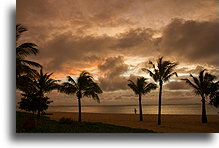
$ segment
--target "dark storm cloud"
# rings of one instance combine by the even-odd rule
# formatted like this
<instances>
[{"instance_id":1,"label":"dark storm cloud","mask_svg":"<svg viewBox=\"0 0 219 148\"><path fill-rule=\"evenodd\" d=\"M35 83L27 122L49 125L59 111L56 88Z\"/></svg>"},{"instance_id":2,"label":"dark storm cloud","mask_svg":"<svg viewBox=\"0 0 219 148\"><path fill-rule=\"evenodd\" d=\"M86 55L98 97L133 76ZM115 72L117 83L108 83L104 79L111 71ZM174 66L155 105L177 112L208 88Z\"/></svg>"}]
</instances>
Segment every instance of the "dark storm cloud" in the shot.
<instances>
[{"instance_id":1,"label":"dark storm cloud","mask_svg":"<svg viewBox=\"0 0 219 148\"><path fill-rule=\"evenodd\" d=\"M58 0L18 0L17 3L17 21L20 23L25 24L32 27L36 26L41 27L45 27L49 30L57 33L59 28L62 31L67 29L70 30L85 30L91 27L96 26L111 26L126 24L132 24L132 21L128 18L123 18L122 15L131 9L131 5L135 2L132 0L121 1L115 0L108 1L98 0L93 1L87 0L66 0L62 1ZM74 29L70 28L74 27Z\"/></svg>"},{"instance_id":2,"label":"dark storm cloud","mask_svg":"<svg viewBox=\"0 0 219 148\"><path fill-rule=\"evenodd\" d=\"M208 64L214 64L214 65L218 64L219 47L218 40L219 40L218 35L218 25L217 21L201 22L191 20L187 21L180 19L174 19L172 22L165 27L160 45L161 51L164 55L173 56L177 57L182 60L191 62L195 64L195 63Z\"/></svg>"},{"instance_id":3,"label":"dark storm cloud","mask_svg":"<svg viewBox=\"0 0 219 148\"><path fill-rule=\"evenodd\" d=\"M83 64L85 61L90 62L94 60L98 60L102 61L105 57L115 55L127 55L131 56L133 55L138 56L146 55L144 56L156 54L152 47L154 46L152 36L154 32L150 29L132 29L125 33L120 34L114 37L105 35L99 36L80 36L72 35L70 32L59 35L53 37L53 39L45 43L41 48L41 52L38 58L40 58L42 63L50 70L56 71L58 70L62 70L64 64L72 63L74 66L74 63L79 63Z\"/></svg>"},{"instance_id":4,"label":"dark storm cloud","mask_svg":"<svg viewBox=\"0 0 219 148\"><path fill-rule=\"evenodd\" d=\"M123 76L123 74L127 72L129 69L129 65L125 64L124 61L124 57L120 56L116 56L118 57L110 57L106 58L104 63L98 66L99 70L102 75L102 76L98 78L100 83L101 89L102 87L104 91L124 90L129 89L129 87L127 86L129 78L130 80L136 81L137 76L135 75L131 75L128 77Z\"/></svg>"},{"instance_id":5,"label":"dark storm cloud","mask_svg":"<svg viewBox=\"0 0 219 148\"><path fill-rule=\"evenodd\" d=\"M98 78L100 83L101 88L103 88L103 90L108 91L124 89L127 89L127 85L126 87L127 82L127 78L125 78L122 74L128 71L128 65L124 63L124 61L123 57L119 56L117 57L112 57L106 58L105 62L101 65L98 66L99 69L103 76Z\"/></svg>"},{"instance_id":6,"label":"dark storm cloud","mask_svg":"<svg viewBox=\"0 0 219 148\"><path fill-rule=\"evenodd\" d=\"M82 63L88 61L86 62L97 60L102 60L99 56L104 54L108 54L112 51L109 47L112 41L112 38L105 36L98 37L90 36L80 37L82 36L74 36L73 37L71 33L67 33L57 36L52 40L47 43L46 44L40 55L42 57L42 61L46 61L47 63L47 68L51 70L60 70L64 64L69 63L75 63L81 62L81 65ZM50 59L50 61L47 60Z\"/></svg>"},{"instance_id":7,"label":"dark storm cloud","mask_svg":"<svg viewBox=\"0 0 219 148\"><path fill-rule=\"evenodd\" d=\"M119 57L111 57L107 58L103 64L98 66L98 68L99 68L101 72L103 72L106 77L111 77L111 78L119 76L125 72L129 71L128 70L128 65L124 63L124 58L121 56L117 56Z\"/></svg>"},{"instance_id":8,"label":"dark storm cloud","mask_svg":"<svg viewBox=\"0 0 219 148\"><path fill-rule=\"evenodd\" d=\"M122 33L117 36L117 41L115 45L113 47L117 50L121 52L126 54L145 55L155 55L157 51L156 47L157 45L156 39L153 38L153 36L156 32L150 28L138 28L136 29L132 29L126 32Z\"/></svg>"},{"instance_id":9,"label":"dark storm cloud","mask_svg":"<svg viewBox=\"0 0 219 148\"><path fill-rule=\"evenodd\" d=\"M201 0L203 1L197 0L186 1L178 0L165 0L167 1L159 0L137 0L95 0L56 0L18 0L17 3L17 15L18 21L24 22L32 25L45 24L53 26L68 24L78 25L90 27L94 25L95 26L111 26L111 27L115 24L119 25L124 24L128 25L131 20L135 20L134 22L138 24L141 23L138 21L144 21L150 23L156 23L156 20L169 21L170 18L177 17L186 18L188 14L193 19L202 16L203 19L207 17L212 18L217 18L217 1L215 0ZM62 21L62 24L57 23Z\"/></svg>"}]
</instances>

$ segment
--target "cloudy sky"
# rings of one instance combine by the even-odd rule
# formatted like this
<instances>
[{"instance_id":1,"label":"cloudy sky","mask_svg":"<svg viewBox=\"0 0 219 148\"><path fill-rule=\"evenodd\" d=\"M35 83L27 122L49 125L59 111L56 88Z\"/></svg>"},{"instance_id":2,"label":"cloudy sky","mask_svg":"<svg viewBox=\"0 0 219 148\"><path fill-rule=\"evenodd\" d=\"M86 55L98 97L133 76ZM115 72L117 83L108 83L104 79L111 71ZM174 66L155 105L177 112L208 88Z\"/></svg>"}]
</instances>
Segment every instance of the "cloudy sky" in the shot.
<instances>
[{"instance_id":1,"label":"cloudy sky","mask_svg":"<svg viewBox=\"0 0 219 148\"><path fill-rule=\"evenodd\" d=\"M36 61L43 65L46 72L54 72L53 77L60 80L65 81L67 75L77 77L80 72L84 70L89 71L100 85L104 92L101 96L101 104L133 104L137 103L137 98L127 86L127 79L136 79L137 76L144 76L149 78L148 74L144 73L141 68L147 67L148 60L154 60L163 55L164 59L174 61L179 63L177 70L179 77L173 79L164 85L163 103L169 104L196 103L200 102L199 97L193 95L192 90L185 85L186 84L179 79L188 77L189 73L196 74L204 68L208 68L208 72L218 75L218 60L219 56L218 51L218 5L217 0L30 0L17 0L16 22L22 24L29 29L23 36L20 42L32 42L37 44L40 51L39 55L35 57L29 57L29 59ZM68 96L55 92L49 94L55 105L76 104L76 99L72 96ZM158 99L158 89L143 97L143 104L156 104ZM97 104L96 102L87 98L83 98L83 104Z\"/></svg>"}]
</instances>

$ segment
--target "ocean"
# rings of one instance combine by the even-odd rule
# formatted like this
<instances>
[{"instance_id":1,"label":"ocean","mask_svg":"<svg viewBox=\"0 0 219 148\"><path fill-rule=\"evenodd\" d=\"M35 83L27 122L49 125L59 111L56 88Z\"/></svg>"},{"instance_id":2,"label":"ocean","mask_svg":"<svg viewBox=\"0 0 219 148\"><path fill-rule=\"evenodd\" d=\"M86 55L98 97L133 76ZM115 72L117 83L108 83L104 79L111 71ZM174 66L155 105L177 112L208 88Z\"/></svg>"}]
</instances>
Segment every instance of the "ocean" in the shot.
<instances>
[{"instance_id":1,"label":"ocean","mask_svg":"<svg viewBox=\"0 0 219 148\"><path fill-rule=\"evenodd\" d=\"M130 114L134 114L134 109L136 108L138 114L139 109L137 105L104 105L100 106L82 106L82 112L89 113L111 113ZM162 114L180 114L197 115L201 115L201 104L193 104L191 105L162 105ZM47 111L54 112L78 112L78 107L76 106L50 106ZM143 114L157 114L158 106L156 105L143 105ZM214 108L216 107L210 105L206 105L206 109L207 115L218 115L218 108Z\"/></svg>"}]
</instances>

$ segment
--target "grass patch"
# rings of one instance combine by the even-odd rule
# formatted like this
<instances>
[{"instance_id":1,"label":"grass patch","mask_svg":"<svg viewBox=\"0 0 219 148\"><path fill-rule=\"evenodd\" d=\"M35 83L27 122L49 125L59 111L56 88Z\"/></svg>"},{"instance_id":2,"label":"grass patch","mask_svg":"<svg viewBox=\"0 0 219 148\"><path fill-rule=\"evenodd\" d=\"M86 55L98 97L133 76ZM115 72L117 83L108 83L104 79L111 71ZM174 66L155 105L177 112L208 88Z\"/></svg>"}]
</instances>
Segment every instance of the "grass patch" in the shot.
<instances>
[{"instance_id":1,"label":"grass patch","mask_svg":"<svg viewBox=\"0 0 219 148\"><path fill-rule=\"evenodd\" d=\"M32 120L32 115L28 113L20 112L16 112L16 133L153 133L153 131L144 129L128 128L130 127L119 126L97 122L80 122L74 121L68 118L64 118L59 121L51 120L49 118L42 116L40 120L37 123L36 120ZM35 124L34 126L27 128L26 127L28 126L24 126L28 120L29 124Z\"/></svg>"}]
</instances>

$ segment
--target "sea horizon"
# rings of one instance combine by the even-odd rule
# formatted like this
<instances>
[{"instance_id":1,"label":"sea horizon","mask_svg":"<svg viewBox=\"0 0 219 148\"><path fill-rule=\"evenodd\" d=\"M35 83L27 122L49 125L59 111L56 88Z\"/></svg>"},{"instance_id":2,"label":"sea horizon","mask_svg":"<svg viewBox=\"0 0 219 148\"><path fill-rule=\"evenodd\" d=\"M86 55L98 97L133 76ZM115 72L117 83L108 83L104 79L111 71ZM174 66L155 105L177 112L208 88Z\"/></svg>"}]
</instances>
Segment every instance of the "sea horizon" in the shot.
<instances>
[{"instance_id":1,"label":"sea horizon","mask_svg":"<svg viewBox=\"0 0 219 148\"><path fill-rule=\"evenodd\" d=\"M83 104L81 105L86 107L87 106L95 106L93 107L98 106L139 106L136 104ZM172 103L174 104L168 103L166 104L162 104L162 106L165 105L201 105L201 103L194 103L180 104L176 104ZM65 104L67 105L49 105L49 107L76 107L79 105L71 105L73 104L69 105ZM144 106L149 106L154 105L155 106L158 104L141 104ZM205 104L208 105L210 104Z\"/></svg>"},{"instance_id":2,"label":"sea horizon","mask_svg":"<svg viewBox=\"0 0 219 148\"><path fill-rule=\"evenodd\" d=\"M130 104L126 105L82 105L82 112L87 113L106 113L125 114L134 114L134 110L136 107L137 111L137 115L138 113L138 105L135 105ZM201 104L163 104L162 107L162 113L165 114L171 114L190 115L201 115ZM48 110L46 111L51 112L78 112L78 106L74 105L75 106L69 105L70 106L65 105L67 106L49 106ZM158 105L144 104L142 106L143 110L143 114L157 114L157 109ZM218 108L216 108L210 105L206 104L206 107L207 115L218 115Z\"/></svg>"}]
</instances>

